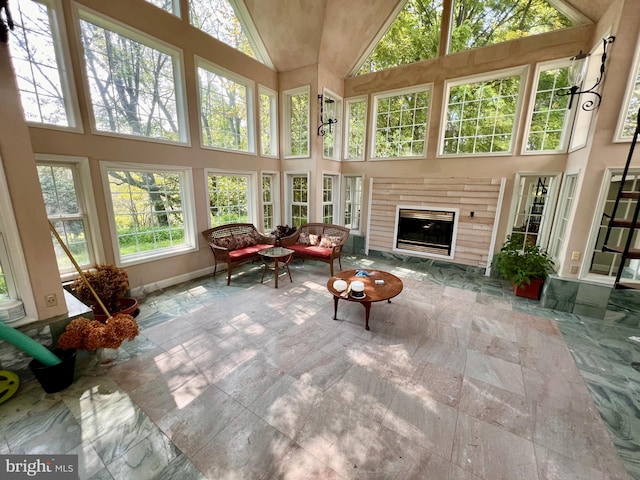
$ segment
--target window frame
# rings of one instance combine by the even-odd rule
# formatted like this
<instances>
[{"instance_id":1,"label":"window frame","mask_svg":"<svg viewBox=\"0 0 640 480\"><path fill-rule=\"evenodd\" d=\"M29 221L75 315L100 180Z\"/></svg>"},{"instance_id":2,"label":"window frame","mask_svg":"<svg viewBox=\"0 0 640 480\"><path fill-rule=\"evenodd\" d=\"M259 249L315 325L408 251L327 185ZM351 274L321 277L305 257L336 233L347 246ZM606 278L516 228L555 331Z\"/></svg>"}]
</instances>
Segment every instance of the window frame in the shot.
<instances>
[{"instance_id":1,"label":"window frame","mask_svg":"<svg viewBox=\"0 0 640 480\"><path fill-rule=\"evenodd\" d=\"M43 165L52 165L69 166L75 169L77 173L76 184L76 194L79 202L82 206L86 220L87 229L89 238L87 242L90 258L93 259L87 267L97 263L106 263L106 258L104 252L104 247L98 220L99 217L95 202L90 200L95 198L94 191L92 185L89 159L85 157L61 155L43 154L35 154L36 166ZM77 273L75 269L71 269L60 273L61 281L71 280L77 277Z\"/></svg>"},{"instance_id":2,"label":"window frame","mask_svg":"<svg viewBox=\"0 0 640 480\"><path fill-rule=\"evenodd\" d=\"M325 135L322 136L322 158L331 160L340 161L341 159L342 137L342 132L343 106L344 102L343 98L327 88L324 88L322 101L325 102L327 98L333 100L335 104L334 112L337 122L332 125L333 147L333 156L326 156L325 151L327 138L328 128L325 128Z\"/></svg>"},{"instance_id":3,"label":"window frame","mask_svg":"<svg viewBox=\"0 0 640 480\"><path fill-rule=\"evenodd\" d=\"M332 172L326 171L322 173L322 187L320 193L320 201L322 208L322 223L335 224L339 224L340 220L340 195L341 191L340 180L340 176L339 172ZM325 186L325 179L331 179L331 200L327 202L324 200ZM324 213L325 206L332 206L332 220L329 222L325 222L325 211Z\"/></svg>"},{"instance_id":4,"label":"window frame","mask_svg":"<svg viewBox=\"0 0 640 480\"><path fill-rule=\"evenodd\" d=\"M477 75L473 75L445 80L442 101L441 117L442 121L439 130L436 158L455 158L491 156L513 156L515 152L524 98L524 93L527 89L528 73L528 65L523 65L484 73ZM514 114L514 121L511 133L510 147L508 151L500 152L462 153L449 154L443 153L447 123L449 99L451 88L467 84L471 84L483 82L489 80L498 80L515 76L520 76L520 83L518 97Z\"/></svg>"},{"instance_id":5,"label":"window frame","mask_svg":"<svg viewBox=\"0 0 640 480\"><path fill-rule=\"evenodd\" d=\"M58 69L61 85L64 104L69 126L64 126L47 123L30 121L25 118L25 122L31 127L41 128L79 133L84 133L75 76L71 60L71 55L69 39L64 20L62 0L31 0L46 6L47 6L51 29L51 36L56 57L56 62L57 66L62 64L62 70Z\"/></svg>"},{"instance_id":6,"label":"window frame","mask_svg":"<svg viewBox=\"0 0 640 480\"><path fill-rule=\"evenodd\" d=\"M260 172L260 219L263 232L274 230L277 226L281 224L280 205L280 172L278 171L264 170ZM269 204L273 206L273 227L269 228L265 225L264 208L265 204L264 199L264 194L262 178L266 176L271 177L271 196L272 200Z\"/></svg>"},{"instance_id":7,"label":"window frame","mask_svg":"<svg viewBox=\"0 0 640 480\"><path fill-rule=\"evenodd\" d=\"M258 121L259 123L258 134L260 146L259 147L259 152L261 156L272 158L279 158L278 109L278 92L261 84L258 84L258 99L257 103ZM268 154L264 153L264 146L262 140L262 129L261 106L262 95L268 96L270 100L270 118L269 133L272 153Z\"/></svg>"},{"instance_id":8,"label":"window frame","mask_svg":"<svg viewBox=\"0 0 640 480\"><path fill-rule=\"evenodd\" d=\"M433 91L434 83L418 84L408 88L403 88L383 91L372 94L372 103L371 118L369 134L369 161L407 160L422 160L426 159L428 147L428 143L430 120L432 109ZM384 157L378 157L374 156L376 151L376 129L378 110L378 104L380 99L414 93L421 93L426 91L428 94L427 118L425 124L424 149L421 155Z\"/></svg>"},{"instance_id":9,"label":"window frame","mask_svg":"<svg viewBox=\"0 0 640 480\"><path fill-rule=\"evenodd\" d=\"M10 258L8 268L5 264L5 269L9 269L11 280L14 286L16 297L9 300L20 300L24 305L26 316L11 325L16 326L31 323L38 319L37 309L32 289L28 270L17 225L13 211L13 207L4 170L4 166L0 155L0 243L4 238L4 246Z\"/></svg>"},{"instance_id":10,"label":"window frame","mask_svg":"<svg viewBox=\"0 0 640 480\"><path fill-rule=\"evenodd\" d=\"M630 143L633 139L633 135L627 137L622 135L625 127L626 119L629 113L631 100L634 95L634 91L636 83L640 84L640 37L639 35L634 55L634 59L631 70L628 75L626 86L626 90L622 104L623 108L621 107L613 140L614 143ZM639 107L640 105L640 94L639 96ZM640 108L634 112L637 113L640 109ZM636 120L640 122L640 117Z\"/></svg>"},{"instance_id":11,"label":"window frame","mask_svg":"<svg viewBox=\"0 0 640 480\"><path fill-rule=\"evenodd\" d=\"M547 62L543 62L536 64L531 92L527 109L527 114L524 128L522 145L520 155L527 155L565 154L568 150L577 109L567 110L561 135L561 148L554 150L527 150L527 144L531 130L531 124L533 117L537 92L537 87L541 73L550 70L565 68L569 67L570 63L570 59L561 59ZM567 91L570 86L565 88Z\"/></svg>"},{"instance_id":12,"label":"window frame","mask_svg":"<svg viewBox=\"0 0 640 480\"><path fill-rule=\"evenodd\" d=\"M286 209L286 221L288 225L294 226L293 217L293 212L292 210L294 205L303 206L307 206L307 219L305 223L310 223L310 210L311 178L309 171L290 171L285 173L286 183L285 195ZM299 202L293 203L293 182L295 178L302 178L302 177L306 179L307 183L307 203Z\"/></svg>"},{"instance_id":13,"label":"window frame","mask_svg":"<svg viewBox=\"0 0 640 480\"><path fill-rule=\"evenodd\" d=\"M179 139L175 141L166 139L98 130L94 111L87 66L85 59L85 50L80 33L77 37L77 45L79 57L82 81L86 92L86 105L90 127L92 134L118 138L123 138L146 142L186 146L191 146L191 139L187 108L185 69L183 50L174 45L170 44L137 29L80 4L74 3L73 14L75 27L78 32L82 32L81 19L105 30L124 36L128 39L158 51L173 58L172 64L176 105L176 120L179 129L178 134Z\"/></svg>"},{"instance_id":14,"label":"window frame","mask_svg":"<svg viewBox=\"0 0 640 480\"><path fill-rule=\"evenodd\" d=\"M152 261L178 256L198 251L198 244L196 236L196 222L193 177L191 167L184 167L123 162L101 162L100 167L110 235L112 242L116 266L124 267L142 264ZM169 173L178 173L181 177L181 191L182 209L184 217L185 244L181 246L165 248L123 257L120 252L115 216L109 184L109 178L108 174L110 170L120 170L136 172Z\"/></svg>"},{"instance_id":15,"label":"window frame","mask_svg":"<svg viewBox=\"0 0 640 480\"><path fill-rule=\"evenodd\" d=\"M368 129L367 126L369 103L368 94L355 97L351 97L344 100L344 116L343 114L345 128L343 130L344 135L343 144L343 161L355 162L358 161L365 161L366 156L367 140ZM350 157L349 155L351 123L351 117L350 106L355 103L358 103L363 101L364 105L364 117L362 150L362 154L358 157Z\"/></svg>"},{"instance_id":16,"label":"window frame","mask_svg":"<svg viewBox=\"0 0 640 480\"><path fill-rule=\"evenodd\" d=\"M351 233L358 234L362 233L362 213L364 202L365 176L364 174L342 174L340 182L341 186L340 205L341 205L340 212L340 224L350 229ZM347 181L348 178L361 179L361 186L359 203L355 202L349 202L360 206L359 207L358 212L358 228L347 227L346 222L347 193L346 190L348 181Z\"/></svg>"},{"instance_id":17,"label":"window frame","mask_svg":"<svg viewBox=\"0 0 640 480\"><path fill-rule=\"evenodd\" d=\"M258 219L257 206L258 202L255 193L259 191L257 187L257 172L234 170L230 170L211 168L206 168L204 177L205 181L205 191L207 195L207 220L208 228L212 228L209 197L210 193L209 188L209 177L212 176L239 177L247 177L247 213L248 223L256 224Z\"/></svg>"},{"instance_id":18,"label":"window frame","mask_svg":"<svg viewBox=\"0 0 640 480\"><path fill-rule=\"evenodd\" d=\"M200 142L201 148L251 155L256 155L256 145L255 82L249 79L224 68L199 56L194 55L195 63L197 83L198 113L198 118ZM222 77L245 87L246 104L247 112L247 150L240 150L205 144L203 136L201 86L199 80L199 70L201 68L215 75Z\"/></svg>"},{"instance_id":19,"label":"window frame","mask_svg":"<svg viewBox=\"0 0 640 480\"><path fill-rule=\"evenodd\" d=\"M151 0L145 0L146 3L148 3L156 8L157 8L162 11L166 12L179 18L181 18L180 1L181 0L170 0L171 6L171 10L168 10L157 5Z\"/></svg>"},{"instance_id":20,"label":"window frame","mask_svg":"<svg viewBox=\"0 0 640 480\"><path fill-rule=\"evenodd\" d=\"M311 99L310 86L306 85L297 88L285 90L282 93L282 106L284 129L283 135L284 137L284 159L307 158L311 158L311 135L310 131L311 121L310 117L311 105ZM292 142L291 134L292 122L289 98L290 99L301 94L307 94L309 100L307 106L307 126L307 142L306 147L307 153L303 155L294 155L291 153L292 149L291 140Z\"/></svg>"},{"instance_id":21,"label":"window frame","mask_svg":"<svg viewBox=\"0 0 640 480\"><path fill-rule=\"evenodd\" d=\"M580 170L566 172L563 177L558 198L558 202L551 231L548 250L549 254L556 263L560 264L566 257L563 247L565 247L567 238L577 207L577 198L581 184L581 179ZM564 221L564 225L560 223Z\"/></svg>"}]
</instances>

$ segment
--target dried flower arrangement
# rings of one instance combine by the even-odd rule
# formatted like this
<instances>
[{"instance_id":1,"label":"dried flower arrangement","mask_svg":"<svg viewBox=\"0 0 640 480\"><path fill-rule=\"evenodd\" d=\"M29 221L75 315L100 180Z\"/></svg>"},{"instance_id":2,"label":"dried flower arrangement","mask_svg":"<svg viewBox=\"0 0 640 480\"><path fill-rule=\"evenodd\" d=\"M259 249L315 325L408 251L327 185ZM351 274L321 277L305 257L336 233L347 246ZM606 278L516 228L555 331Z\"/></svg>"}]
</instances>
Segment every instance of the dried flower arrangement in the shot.
<instances>
[{"instance_id":1,"label":"dried flower arrangement","mask_svg":"<svg viewBox=\"0 0 640 480\"><path fill-rule=\"evenodd\" d=\"M128 274L126 270L111 264L97 264L91 269L84 272L85 277L100 299L104 304L108 311L113 312L118 311L118 302L120 298L125 296L129 288L129 283ZM91 291L82 278L77 278L71 285L71 290L74 296L87 305L93 305L97 302Z\"/></svg>"},{"instance_id":2,"label":"dried flower arrangement","mask_svg":"<svg viewBox=\"0 0 640 480\"><path fill-rule=\"evenodd\" d=\"M77 349L94 350L100 348L110 348L114 349L119 347L125 339L132 340L139 334L139 328L137 323L131 315L123 314L116 314L115 316L108 319L106 323L81 317L72 320L67 326L65 332L62 333L58 341L58 346L63 349Z\"/></svg>"}]
</instances>

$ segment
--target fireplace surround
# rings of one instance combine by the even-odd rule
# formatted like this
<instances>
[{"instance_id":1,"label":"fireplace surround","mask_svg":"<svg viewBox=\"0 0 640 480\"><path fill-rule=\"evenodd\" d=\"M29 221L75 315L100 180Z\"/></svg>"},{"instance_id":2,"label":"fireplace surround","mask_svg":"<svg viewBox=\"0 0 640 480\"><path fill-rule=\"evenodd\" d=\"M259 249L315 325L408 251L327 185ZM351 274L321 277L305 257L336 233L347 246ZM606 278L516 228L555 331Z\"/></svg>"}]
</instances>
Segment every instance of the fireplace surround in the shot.
<instances>
[{"instance_id":1,"label":"fireplace surround","mask_svg":"<svg viewBox=\"0 0 640 480\"><path fill-rule=\"evenodd\" d=\"M394 251L441 258L453 258L457 230L458 210L440 207L418 206L398 206L396 212L396 220L394 236Z\"/></svg>"}]
</instances>

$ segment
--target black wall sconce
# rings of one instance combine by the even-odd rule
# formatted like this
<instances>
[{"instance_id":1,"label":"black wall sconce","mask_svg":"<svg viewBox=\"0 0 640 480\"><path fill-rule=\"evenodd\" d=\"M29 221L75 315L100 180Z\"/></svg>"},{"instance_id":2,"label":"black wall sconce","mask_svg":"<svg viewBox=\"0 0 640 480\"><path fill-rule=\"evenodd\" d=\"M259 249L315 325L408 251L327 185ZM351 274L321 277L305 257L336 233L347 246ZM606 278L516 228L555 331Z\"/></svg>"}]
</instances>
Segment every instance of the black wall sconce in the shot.
<instances>
[{"instance_id":1,"label":"black wall sconce","mask_svg":"<svg viewBox=\"0 0 640 480\"><path fill-rule=\"evenodd\" d=\"M602 96L596 89L600 86L604 77L605 69L605 64L607 56L607 46L615 41L615 36L612 35L603 39L603 51L601 59L600 74L595 83L591 88L584 90L579 90L585 76L587 68L586 59L590 54L581 52L571 58L571 64L569 68L569 81L571 86L568 92L561 93L564 95L570 95L568 109L572 108L574 97L584 94L590 94L595 96L595 100L594 98L585 101L581 106L583 110L588 111L595 110L601 104Z\"/></svg>"},{"instance_id":2,"label":"black wall sconce","mask_svg":"<svg viewBox=\"0 0 640 480\"><path fill-rule=\"evenodd\" d=\"M330 105L335 104L335 100L328 98L325 99L323 95L319 93L318 97L319 105L319 118L318 135L325 136L325 126L328 126L328 130L331 134L332 130L332 125L338 122L337 118L324 118L324 104L326 103Z\"/></svg>"}]
</instances>

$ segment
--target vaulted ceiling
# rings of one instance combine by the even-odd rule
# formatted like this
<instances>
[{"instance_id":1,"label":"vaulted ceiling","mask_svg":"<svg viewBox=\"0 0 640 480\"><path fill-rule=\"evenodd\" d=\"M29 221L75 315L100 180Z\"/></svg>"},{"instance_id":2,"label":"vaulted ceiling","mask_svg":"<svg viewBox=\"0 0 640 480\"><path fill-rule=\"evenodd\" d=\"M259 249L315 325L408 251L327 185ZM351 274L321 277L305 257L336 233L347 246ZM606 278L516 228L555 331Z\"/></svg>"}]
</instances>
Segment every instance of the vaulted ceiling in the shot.
<instances>
[{"instance_id":1,"label":"vaulted ceiling","mask_svg":"<svg viewBox=\"0 0 640 480\"><path fill-rule=\"evenodd\" d=\"M321 64L329 66L334 73L341 77L347 76L402 0L243 0L264 43L276 70L284 72L312 65ZM558 6L561 2L577 11L593 22L597 22L614 1L599 0L549 0Z\"/></svg>"}]
</instances>

